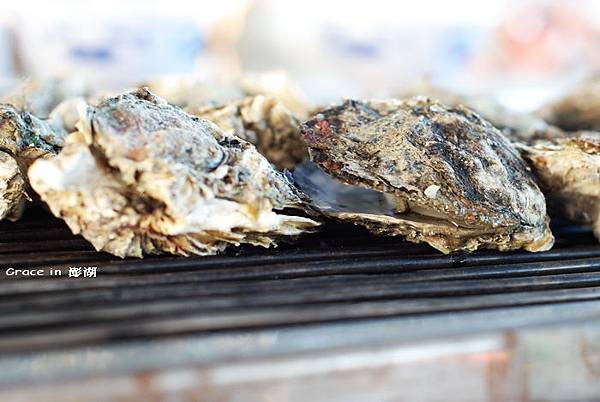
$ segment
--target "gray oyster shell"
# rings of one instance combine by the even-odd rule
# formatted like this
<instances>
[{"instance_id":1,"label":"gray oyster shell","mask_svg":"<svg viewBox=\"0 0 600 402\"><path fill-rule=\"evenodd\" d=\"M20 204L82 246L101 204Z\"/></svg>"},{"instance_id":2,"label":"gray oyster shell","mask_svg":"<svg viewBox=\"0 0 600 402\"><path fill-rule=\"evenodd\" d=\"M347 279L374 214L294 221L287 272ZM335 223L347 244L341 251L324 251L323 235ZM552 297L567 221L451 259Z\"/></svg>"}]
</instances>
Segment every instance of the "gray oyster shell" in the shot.
<instances>
[{"instance_id":1,"label":"gray oyster shell","mask_svg":"<svg viewBox=\"0 0 600 402\"><path fill-rule=\"evenodd\" d=\"M145 253L214 254L229 245L244 243L265 246L273 245L277 239L310 231L318 224L314 220L281 212L285 208L300 208L302 201L291 184L248 142L225 134L213 123L191 115L155 96L145 88L104 100L95 107L89 107L87 117L78 123L78 131L69 136L62 152L56 158L35 162L29 170L31 185L56 216L63 218L74 233L80 233L98 249L120 256L141 256Z\"/></svg>"},{"instance_id":2,"label":"gray oyster shell","mask_svg":"<svg viewBox=\"0 0 600 402\"><path fill-rule=\"evenodd\" d=\"M360 224L376 233L402 236L413 242L426 242L444 253L462 250L474 250L481 247L508 250L522 248L531 251L542 251L551 248L554 239L549 228L544 197L526 163L511 143L495 128L475 113L463 107L449 107L425 98L414 98L405 100L373 101L365 102L348 100L340 106L327 109L303 125L303 135L308 145L312 161L328 174L345 184L386 194L377 201L374 194L362 197L374 197L365 208L352 204L355 198L349 188L346 195L337 194L321 197L313 207L326 215ZM316 195L309 186L302 186L302 168L296 175L299 186L311 199ZM332 197L342 196L332 203ZM348 207L339 210L340 203Z\"/></svg>"}]
</instances>

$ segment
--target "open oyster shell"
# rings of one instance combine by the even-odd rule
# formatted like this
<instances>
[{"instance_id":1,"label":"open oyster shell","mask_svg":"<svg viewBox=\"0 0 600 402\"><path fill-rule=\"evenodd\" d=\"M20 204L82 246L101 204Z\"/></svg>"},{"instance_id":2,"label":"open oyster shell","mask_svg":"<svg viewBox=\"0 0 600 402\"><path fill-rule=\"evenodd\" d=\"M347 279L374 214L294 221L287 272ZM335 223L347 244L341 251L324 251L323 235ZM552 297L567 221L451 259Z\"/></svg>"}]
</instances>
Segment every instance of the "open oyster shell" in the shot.
<instances>
[{"instance_id":1,"label":"open oyster shell","mask_svg":"<svg viewBox=\"0 0 600 402\"><path fill-rule=\"evenodd\" d=\"M228 135L235 135L255 145L260 153L280 169L292 169L308 155L307 147L301 137L300 130L300 123L283 104L274 97L269 95L257 95L217 106L195 107L189 107L184 110L189 113L209 120L215 123Z\"/></svg>"},{"instance_id":2,"label":"open oyster shell","mask_svg":"<svg viewBox=\"0 0 600 402\"><path fill-rule=\"evenodd\" d=\"M531 146L521 146L524 155L533 168L541 188L546 196L550 212L564 217L575 222L593 225L596 236L600 239L600 132L582 132L576 134L572 137L538 142Z\"/></svg>"},{"instance_id":3,"label":"open oyster shell","mask_svg":"<svg viewBox=\"0 0 600 402\"><path fill-rule=\"evenodd\" d=\"M331 177L323 175L319 177L302 175L312 169L299 169L295 176L299 186L313 201L312 206L325 215L363 225L375 233L401 235L414 242L426 242L444 253L461 250L474 250L480 247L508 250L522 248L531 251L547 251L553 244L553 237L548 226L545 201L527 165L513 146L499 131L472 111L462 107L448 107L425 98L414 98L402 101L346 101L340 106L326 110L303 125L303 135L308 144L312 161ZM349 186L341 187L329 184L332 177Z\"/></svg>"},{"instance_id":4,"label":"open oyster shell","mask_svg":"<svg viewBox=\"0 0 600 402\"><path fill-rule=\"evenodd\" d=\"M275 211L301 206L301 200L286 178L280 173L248 142L226 135L213 123L190 115L160 99L144 88L103 101L88 110L87 118L78 124L78 131L69 136L62 152L56 158L34 162L29 171L30 183L56 216L63 218L74 233L80 233L98 249L120 256L140 256L144 253L212 254L224 249L227 245L245 243L266 246L273 244L277 238L298 235L315 227L317 223L311 219Z\"/></svg>"},{"instance_id":5,"label":"open oyster shell","mask_svg":"<svg viewBox=\"0 0 600 402\"><path fill-rule=\"evenodd\" d=\"M0 219L6 218L12 220L16 220L20 218L27 202L34 196L30 193L26 175L27 170L31 163L37 159L53 156L58 152L64 143L65 132L52 127L46 122L25 111L19 110L10 105L0 103Z\"/></svg>"}]
</instances>

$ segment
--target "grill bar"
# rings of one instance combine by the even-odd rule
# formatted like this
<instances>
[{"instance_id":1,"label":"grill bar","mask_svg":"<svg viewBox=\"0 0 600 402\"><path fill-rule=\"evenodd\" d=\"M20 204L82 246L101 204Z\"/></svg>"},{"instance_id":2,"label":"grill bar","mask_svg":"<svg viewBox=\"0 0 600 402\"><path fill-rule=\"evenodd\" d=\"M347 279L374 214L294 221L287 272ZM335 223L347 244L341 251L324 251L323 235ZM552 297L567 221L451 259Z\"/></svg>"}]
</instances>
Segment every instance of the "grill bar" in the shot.
<instances>
[{"instance_id":1,"label":"grill bar","mask_svg":"<svg viewBox=\"0 0 600 402\"><path fill-rule=\"evenodd\" d=\"M408 243L395 238L373 237L357 227L335 224L325 227L322 233L303 237L296 243L269 250L249 247L229 251L222 256L185 258L162 256L122 260L108 254L95 252L85 240L71 234L64 224L41 211L35 211L18 223L0 223L0 353L16 353L28 350L98 344L136 338L159 337L188 333L207 333L402 316L416 316L488 309L517 309L526 306L587 301L600 304L600 247L589 229L560 223L553 228L558 242L553 250L543 253L481 251L473 254L441 255L427 246ZM98 278L68 278L69 266L98 266ZM45 276L38 278L5 275L8 267L43 269ZM62 270L62 276L50 276L50 270Z\"/></svg>"}]
</instances>

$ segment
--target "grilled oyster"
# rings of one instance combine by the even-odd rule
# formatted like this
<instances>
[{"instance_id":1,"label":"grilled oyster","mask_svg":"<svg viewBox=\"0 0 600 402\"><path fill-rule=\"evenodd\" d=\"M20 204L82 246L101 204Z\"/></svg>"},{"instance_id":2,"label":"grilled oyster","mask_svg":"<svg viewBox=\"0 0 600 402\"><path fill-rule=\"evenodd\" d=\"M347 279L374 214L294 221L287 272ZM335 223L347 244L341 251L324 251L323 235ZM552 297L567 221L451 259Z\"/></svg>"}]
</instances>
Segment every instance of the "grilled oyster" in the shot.
<instances>
[{"instance_id":1,"label":"grilled oyster","mask_svg":"<svg viewBox=\"0 0 600 402\"><path fill-rule=\"evenodd\" d=\"M525 156L532 166L548 202L548 206L551 213L555 213L575 222L593 225L596 236L600 239L600 132L582 132L576 134L572 137L538 142L532 146L521 146Z\"/></svg>"},{"instance_id":2,"label":"grilled oyster","mask_svg":"<svg viewBox=\"0 0 600 402\"><path fill-rule=\"evenodd\" d=\"M302 201L284 176L271 167L268 161L250 144L240 139L225 135L214 123L190 115L160 99L144 88L103 101L95 107L89 107L86 119L78 123L78 131L70 135L62 152L56 158L35 162L29 171L30 183L56 216L63 218L74 233L80 233L99 250L104 250L121 257L163 252L185 255L192 254L212 254L224 249L229 244L247 243L269 247L278 237L298 235L318 225L313 219L276 212L281 209L299 207Z\"/></svg>"},{"instance_id":3,"label":"grilled oyster","mask_svg":"<svg viewBox=\"0 0 600 402\"><path fill-rule=\"evenodd\" d=\"M472 111L462 107L448 107L425 98L414 98L401 101L346 101L340 106L326 110L303 125L303 135L308 144L312 161L328 174L353 188L343 187L341 191L315 193L314 187L325 188L328 178L321 174L321 185L313 177L303 178L301 168L295 175L299 186L313 201L314 208L326 215L363 225L375 233L401 235L414 242L426 242L444 253L460 250L473 250L482 247L506 250L521 248L531 251L547 250L553 245L553 237L549 229L544 198L526 164L517 151L499 131Z\"/></svg>"},{"instance_id":4,"label":"grilled oyster","mask_svg":"<svg viewBox=\"0 0 600 402\"><path fill-rule=\"evenodd\" d=\"M46 122L39 119L27 112L18 110L10 105L0 104L0 219L5 218L16 221L21 216L27 201L32 198L28 191L26 172L29 166L34 160L55 155L64 143L64 131L56 130Z\"/></svg>"},{"instance_id":5,"label":"grilled oyster","mask_svg":"<svg viewBox=\"0 0 600 402\"><path fill-rule=\"evenodd\" d=\"M272 96L257 95L215 107L192 107L184 109L189 113L209 120L215 123L228 135L235 135L255 145L260 153L280 169L286 168L291 169L308 155L306 146L300 135L300 123L287 109L282 103Z\"/></svg>"}]
</instances>

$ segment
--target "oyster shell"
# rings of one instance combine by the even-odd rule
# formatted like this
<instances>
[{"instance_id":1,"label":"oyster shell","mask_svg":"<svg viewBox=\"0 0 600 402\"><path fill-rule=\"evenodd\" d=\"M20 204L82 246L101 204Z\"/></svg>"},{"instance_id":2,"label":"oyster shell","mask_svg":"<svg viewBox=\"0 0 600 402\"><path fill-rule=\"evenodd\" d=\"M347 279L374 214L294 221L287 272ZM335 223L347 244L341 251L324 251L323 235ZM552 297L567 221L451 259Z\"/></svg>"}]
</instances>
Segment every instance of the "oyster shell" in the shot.
<instances>
[{"instance_id":1,"label":"oyster shell","mask_svg":"<svg viewBox=\"0 0 600 402\"><path fill-rule=\"evenodd\" d=\"M428 85L421 85L407 92L404 97L423 95L429 97L449 106L457 106L461 105L474 111L494 126L502 131L507 137L513 141L528 143L538 139L547 139L563 137L566 134L559 128L549 124L540 117L533 113L526 113L508 109L489 96L473 95L466 95L453 92L432 87Z\"/></svg>"},{"instance_id":2,"label":"oyster shell","mask_svg":"<svg viewBox=\"0 0 600 402\"><path fill-rule=\"evenodd\" d=\"M19 219L23 212L26 203L29 199L26 189L27 189L26 181L15 159L8 153L0 151L0 220L5 218L14 221Z\"/></svg>"},{"instance_id":3,"label":"oyster shell","mask_svg":"<svg viewBox=\"0 0 600 402\"><path fill-rule=\"evenodd\" d=\"M425 98L415 98L402 101L346 101L340 106L326 110L303 125L303 135L308 144L311 158L320 168L343 183L363 188L357 197L350 189L321 197L312 190L314 186L302 185L302 168L295 176L301 189L312 199L318 199L313 208L327 215L363 225L375 233L401 235L414 242L426 242L444 253L461 250L473 250L482 247L504 250L523 248L530 251L547 251L553 244L553 237L548 226L545 201L527 165L513 146L496 128L468 109L461 107L452 108ZM375 194L365 195L364 188L386 194L376 198ZM352 203L358 197L368 200L357 207ZM316 185L324 189L325 184ZM340 204L347 207L340 210Z\"/></svg>"},{"instance_id":4,"label":"oyster shell","mask_svg":"<svg viewBox=\"0 0 600 402\"><path fill-rule=\"evenodd\" d=\"M48 123L57 129L69 133L76 131L76 124L80 119L82 114L85 114L88 104L86 100L82 97L72 97L74 98L65 99L52 110L48 118Z\"/></svg>"},{"instance_id":5,"label":"oyster shell","mask_svg":"<svg viewBox=\"0 0 600 402\"><path fill-rule=\"evenodd\" d=\"M257 95L214 107L191 107L184 109L189 113L209 120L215 123L228 135L235 135L255 145L260 153L280 169L291 169L298 163L308 156L307 148L300 134L300 123L282 103L272 96Z\"/></svg>"},{"instance_id":6,"label":"oyster shell","mask_svg":"<svg viewBox=\"0 0 600 402\"><path fill-rule=\"evenodd\" d=\"M32 199L33 194L29 194L26 173L27 169L34 160L55 155L64 143L64 131L56 130L46 122L37 118L28 112L17 110L12 105L0 104L0 219L6 218L12 220L19 219L27 202Z\"/></svg>"},{"instance_id":7,"label":"oyster shell","mask_svg":"<svg viewBox=\"0 0 600 402\"><path fill-rule=\"evenodd\" d=\"M552 141L540 141L531 146L521 146L524 155L533 168L541 188L545 194L550 212L564 217L575 222L593 225L596 236L600 239L600 132L582 132L568 138L556 139Z\"/></svg>"},{"instance_id":8,"label":"oyster shell","mask_svg":"<svg viewBox=\"0 0 600 402\"><path fill-rule=\"evenodd\" d=\"M88 110L87 118L78 123L78 131L70 135L62 152L56 158L35 162L28 171L31 185L57 216L63 218L74 233L80 233L97 248L122 257L163 252L185 255L192 254L213 254L232 244L248 243L267 247L281 237L298 235L317 226L315 220L276 211L286 208L299 208L302 202L292 185L248 142L225 134L213 123L191 115L155 96L146 89L140 89L104 101Z\"/></svg>"}]
</instances>

